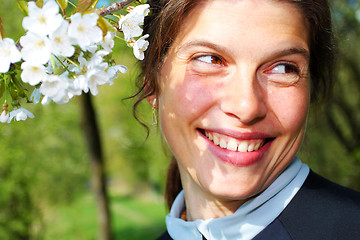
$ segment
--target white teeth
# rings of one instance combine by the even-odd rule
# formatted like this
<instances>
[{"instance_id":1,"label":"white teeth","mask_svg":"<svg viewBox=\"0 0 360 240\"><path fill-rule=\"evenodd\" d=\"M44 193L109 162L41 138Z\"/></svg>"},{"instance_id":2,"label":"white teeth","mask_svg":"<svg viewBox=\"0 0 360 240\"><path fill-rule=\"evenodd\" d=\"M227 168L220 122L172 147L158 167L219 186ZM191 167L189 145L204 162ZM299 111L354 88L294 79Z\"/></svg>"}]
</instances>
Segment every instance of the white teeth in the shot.
<instances>
[{"instance_id":1,"label":"white teeth","mask_svg":"<svg viewBox=\"0 0 360 240\"><path fill-rule=\"evenodd\" d=\"M264 142L263 140L258 140L240 141L230 138L227 143L226 138L221 138L218 136L208 132L205 132L206 137L210 140L216 145L224 149L227 149L233 151L244 152L248 152L257 151L261 147Z\"/></svg>"},{"instance_id":2,"label":"white teeth","mask_svg":"<svg viewBox=\"0 0 360 240\"><path fill-rule=\"evenodd\" d=\"M238 150L240 152L247 152L248 147L248 143L246 141L242 141L239 145Z\"/></svg>"},{"instance_id":3,"label":"white teeth","mask_svg":"<svg viewBox=\"0 0 360 240\"><path fill-rule=\"evenodd\" d=\"M232 151L236 151L238 147L236 141L232 139L228 142L227 147L227 149Z\"/></svg>"},{"instance_id":4,"label":"white teeth","mask_svg":"<svg viewBox=\"0 0 360 240\"><path fill-rule=\"evenodd\" d=\"M223 148L227 148L227 144L225 140L226 139L220 139L220 147Z\"/></svg>"},{"instance_id":5,"label":"white teeth","mask_svg":"<svg viewBox=\"0 0 360 240\"><path fill-rule=\"evenodd\" d=\"M251 143L248 147L247 151L250 152L254 150L255 144L256 143Z\"/></svg>"},{"instance_id":6,"label":"white teeth","mask_svg":"<svg viewBox=\"0 0 360 240\"><path fill-rule=\"evenodd\" d=\"M219 139L215 134L213 137L213 141L215 145L219 145L220 141Z\"/></svg>"}]
</instances>

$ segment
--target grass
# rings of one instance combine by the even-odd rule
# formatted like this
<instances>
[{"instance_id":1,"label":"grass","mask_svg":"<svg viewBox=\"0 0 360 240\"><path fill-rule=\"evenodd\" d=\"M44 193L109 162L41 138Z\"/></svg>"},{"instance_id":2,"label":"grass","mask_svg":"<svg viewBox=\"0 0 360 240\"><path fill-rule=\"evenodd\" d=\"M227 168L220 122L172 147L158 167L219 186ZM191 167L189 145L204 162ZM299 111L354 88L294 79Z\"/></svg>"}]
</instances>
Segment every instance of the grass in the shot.
<instances>
[{"instance_id":1,"label":"grass","mask_svg":"<svg viewBox=\"0 0 360 240\"><path fill-rule=\"evenodd\" d=\"M137 198L128 197L112 196L111 201L112 220L114 239L119 240L156 239L165 229L165 219L166 211L164 205L158 201L154 200L144 200ZM97 240L97 224L95 203L93 198L90 194L80 198L70 205L58 207L54 209L46 211L45 222L46 226L44 240L75 240Z\"/></svg>"}]
</instances>

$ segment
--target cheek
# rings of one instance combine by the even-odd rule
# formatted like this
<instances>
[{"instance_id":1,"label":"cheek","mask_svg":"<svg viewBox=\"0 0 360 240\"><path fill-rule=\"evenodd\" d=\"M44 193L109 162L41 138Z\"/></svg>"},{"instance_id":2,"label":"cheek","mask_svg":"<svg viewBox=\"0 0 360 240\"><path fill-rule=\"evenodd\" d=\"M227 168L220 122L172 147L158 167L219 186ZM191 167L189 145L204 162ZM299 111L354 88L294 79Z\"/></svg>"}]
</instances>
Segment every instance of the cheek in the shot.
<instances>
[{"instance_id":1,"label":"cheek","mask_svg":"<svg viewBox=\"0 0 360 240\"><path fill-rule=\"evenodd\" d=\"M302 128L305 125L308 112L309 104L309 92L308 88L302 88L298 89L294 88L287 88L276 92L269 95L270 103L273 113L278 120L282 127L287 130L296 132Z\"/></svg>"},{"instance_id":2,"label":"cheek","mask_svg":"<svg viewBox=\"0 0 360 240\"><path fill-rule=\"evenodd\" d=\"M204 77L197 75L192 74L186 71L182 76L178 74L171 74L166 80L163 85L164 89L163 94L160 99L162 103L163 108L164 112L170 113L178 119L185 119L189 121L195 120L202 116L213 104L215 101L213 90L217 87L211 87L208 83Z\"/></svg>"}]
</instances>

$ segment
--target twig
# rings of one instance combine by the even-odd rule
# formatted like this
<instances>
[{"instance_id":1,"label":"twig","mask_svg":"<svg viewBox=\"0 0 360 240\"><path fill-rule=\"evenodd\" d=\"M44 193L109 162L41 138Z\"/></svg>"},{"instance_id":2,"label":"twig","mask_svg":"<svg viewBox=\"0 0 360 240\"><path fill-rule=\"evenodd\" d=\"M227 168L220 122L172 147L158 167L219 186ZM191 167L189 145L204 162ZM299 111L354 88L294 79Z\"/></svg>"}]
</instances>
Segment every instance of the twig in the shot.
<instances>
[{"instance_id":1,"label":"twig","mask_svg":"<svg viewBox=\"0 0 360 240\"><path fill-rule=\"evenodd\" d=\"M101 16L105 16L114 12L118 11L125 6L136 0L121 0L119 1L114 3L107 7L102 10L101 10L100 14Z\"/></svg>"}]
</instances>

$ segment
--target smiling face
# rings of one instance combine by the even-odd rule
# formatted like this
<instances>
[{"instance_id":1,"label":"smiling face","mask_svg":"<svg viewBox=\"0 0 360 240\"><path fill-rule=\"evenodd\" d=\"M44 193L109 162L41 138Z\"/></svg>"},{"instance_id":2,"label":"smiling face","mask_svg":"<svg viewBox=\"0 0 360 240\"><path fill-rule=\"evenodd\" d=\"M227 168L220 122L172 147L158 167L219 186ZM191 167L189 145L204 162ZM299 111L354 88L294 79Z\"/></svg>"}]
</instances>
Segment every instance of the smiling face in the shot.
<instances>
[{"instance_id":1,"label":"smiling face","mask_svg":"<svg viewBox=\"0 0 360 240\"><path fill-rule=\"evenodd\" d=\"M292 5L283 1L263 0L232 0L226 1L213 0L205 2L193 9L184 21L180 32L171 47L162 67L160 82L161 93L158 97L160 124L163 135L178 162L188 208L189 201L199 206L204 200L220 202L233 212L245 201L264 190L286 167L299 149L305 129L309 100L310 85L308 69L309 63L308 30L304 19L299 11Z\"/></svg>"}]
</instances>

